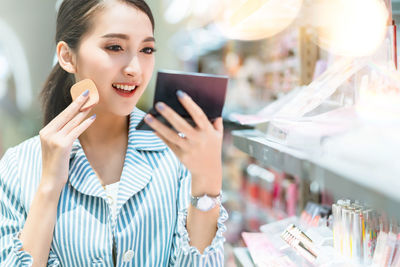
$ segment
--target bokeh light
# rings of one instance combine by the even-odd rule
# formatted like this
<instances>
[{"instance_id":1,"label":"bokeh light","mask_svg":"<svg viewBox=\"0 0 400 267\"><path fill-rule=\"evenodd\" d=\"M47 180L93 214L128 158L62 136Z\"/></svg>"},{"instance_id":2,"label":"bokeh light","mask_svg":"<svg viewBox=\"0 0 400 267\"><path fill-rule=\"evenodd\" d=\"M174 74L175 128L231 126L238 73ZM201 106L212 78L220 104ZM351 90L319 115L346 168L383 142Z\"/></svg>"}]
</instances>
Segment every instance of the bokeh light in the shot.
<instances>
[{"instance_id":1,"label":"bokeh light","mask_svg":"<svg viewBox=\"0 0 400 267\"><path fill-rule=\"evenodd\" d=\"M372 54L381 44L385 37L387 31L388 17L388 11L383 1L379 0L312 0L309 5L310 11L309 11L311 23L317 33L316 42L321 48L325 49L334 54L346 56L366 56Z\"/></svg>"},{"instance_id":2,"label":"bokeh light","mask_svg":"<svg viewBox=\"0 0 400 267\"><path fill-rule=\"evenodd\" d=\"M254 40L266 38L274 35L282 31L292 23L298 15L302 5L302 0L249 0L245 1L241 0L224 0L224 10L221 14L217 22L222 32L227 38L245 40Z\"/></svg>"}]
</instances>

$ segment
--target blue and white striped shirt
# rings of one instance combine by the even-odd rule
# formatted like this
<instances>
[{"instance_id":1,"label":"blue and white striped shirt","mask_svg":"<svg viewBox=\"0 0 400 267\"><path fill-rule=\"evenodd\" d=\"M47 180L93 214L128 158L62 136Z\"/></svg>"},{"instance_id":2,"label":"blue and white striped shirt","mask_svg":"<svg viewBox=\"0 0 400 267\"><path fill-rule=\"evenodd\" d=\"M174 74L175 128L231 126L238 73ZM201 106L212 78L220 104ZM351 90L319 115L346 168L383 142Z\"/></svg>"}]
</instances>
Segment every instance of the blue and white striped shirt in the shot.
<instances>
[{"instance_id":1,"label":"blue and white striped shirt","mask_svg":"<svg viewBox=\"0 0 400 267\"><path fill-rule=\"evenodd\" d=\"M69 180L61 192L53 238L48 262L48 266L113 266L113 245L116 250L117 266L223 266L223 233L226 228L223 223L227 220L227 211L221 207L217 233L210 246L201 255L196 248L189 245L189 237L185 225L190 192L190 174L174 154L153 132L135 130L135 127L145 114L136 108L130 115L128 145L120 183L117 205L117 218L114 226L105 192L88 161L78 139L74 142L70 158ZM22 244L17 235L22 229L41 178L41 151L40 138L36 136L8 150L0 162L0 266L31 266L33 259L27 252L21 250Z\"/></svg>"}]
</instances>

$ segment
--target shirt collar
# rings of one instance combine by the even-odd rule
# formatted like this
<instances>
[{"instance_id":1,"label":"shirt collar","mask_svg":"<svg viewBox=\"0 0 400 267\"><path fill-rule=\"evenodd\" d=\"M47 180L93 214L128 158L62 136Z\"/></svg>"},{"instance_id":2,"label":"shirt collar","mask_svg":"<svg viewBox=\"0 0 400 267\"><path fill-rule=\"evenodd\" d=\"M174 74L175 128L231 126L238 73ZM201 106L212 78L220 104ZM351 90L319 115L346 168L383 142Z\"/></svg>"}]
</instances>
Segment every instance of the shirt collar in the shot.
<instances>
[{"instance_id":1,"label":"shirt collar","mask_svg":"<svg viewBox=\"0 0 400 267\"><path fill-rule=\"evenodd\" d=\"M120 189L122 193L118 200L120 206L127 201L130 197L143 189L150 181L152 174L152 169L144 155L139 151L163 151L167 149L166 144L151 131L137 130L134 128L146 114L142 111L136 108L130 115L128 139L127 155L125 159L123 171L121 177L121 182ZM85 157L84 151L78 139L76 139L73 144L70 159L70 168L69 179L72 186L82 193L105 198L105 193L95 174L91 168Z\"/></svg>"},{"instance_id":2,"label":"shirt collar","mask_svg":"<svg viewBox=\"0 0 400 267\"><path fill-rule=\"evenodd\" d=\"M129 129L128 138L128 142L132 144L133 148L138 150L153 151L161 151L167 149L167 145L152 131L142 130L135 130L136 127L146 114L136 107L130 115Z\"/></svg>"},{"instance_id":3,"label":"shirt collar","mask_svg":"<svg viewBox=\"0 0 400 267\"><path fill-rule=\"evenodd\" d=\"M166 145L153 131L141 130L135 130L136 127L146 114L146 113L136 107L130 114L129 117L128 143L132 145L133 148L137 150L150 151L162 151L168 148ZM71 153L69 158L73 158L78 150L82 149L79 139L76 139L73 144Z\"/></svg>"}]
</instances>

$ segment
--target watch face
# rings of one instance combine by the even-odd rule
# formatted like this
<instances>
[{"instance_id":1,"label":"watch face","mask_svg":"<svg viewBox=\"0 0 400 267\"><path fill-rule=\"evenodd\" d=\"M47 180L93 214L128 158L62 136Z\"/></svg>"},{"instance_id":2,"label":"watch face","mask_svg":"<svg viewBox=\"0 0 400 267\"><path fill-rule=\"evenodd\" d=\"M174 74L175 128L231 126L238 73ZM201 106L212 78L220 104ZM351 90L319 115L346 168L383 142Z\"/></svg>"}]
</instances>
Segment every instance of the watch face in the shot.
<instances>
[{"instance_id":1,"label":"watch face","mask_svg":"<svg viewBox=\"0 0 400 267\"><path fill-rule=\"evenodd\" d=\"M201 197L198 201L197 205L199 209L203 210L207 210L212 208L214 203L212 199L211 198L207 196L202 196L204 197Z\"/></svg>"}]
</instances>

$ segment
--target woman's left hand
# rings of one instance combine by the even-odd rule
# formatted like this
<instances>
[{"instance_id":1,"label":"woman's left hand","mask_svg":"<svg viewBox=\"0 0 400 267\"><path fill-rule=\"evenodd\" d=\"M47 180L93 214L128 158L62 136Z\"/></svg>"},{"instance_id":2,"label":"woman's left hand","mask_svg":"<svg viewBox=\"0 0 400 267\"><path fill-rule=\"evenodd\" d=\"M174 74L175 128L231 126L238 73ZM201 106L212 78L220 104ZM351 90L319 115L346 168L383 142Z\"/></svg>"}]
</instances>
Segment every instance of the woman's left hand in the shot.
<instances>
[{"instance_id":1,"label":"woman's left hand","mask_svg":"<svg viewBox=\"0 0 400 267\"><path fill-rule=\"evenodd\" d=\"M145 122L155 130L157 136L159 137L170 147L180 160L192 174L192 196L200 196L206 194L212 196L216 196L220 194L222 183L222 169L221 154L223 134L223 125L221 117L211 123L201 108L193 101L191 97L182 91L177 91L178 99L191 116L197 127L193 127L171 108L162 102L156 103L156 108L161 115L181 134L179 135L172 129L168 127L150 115L146 115Z\"/></svg>"}]
</instances>

